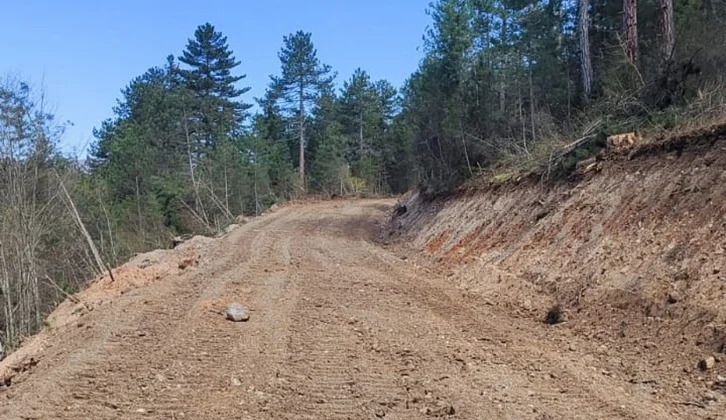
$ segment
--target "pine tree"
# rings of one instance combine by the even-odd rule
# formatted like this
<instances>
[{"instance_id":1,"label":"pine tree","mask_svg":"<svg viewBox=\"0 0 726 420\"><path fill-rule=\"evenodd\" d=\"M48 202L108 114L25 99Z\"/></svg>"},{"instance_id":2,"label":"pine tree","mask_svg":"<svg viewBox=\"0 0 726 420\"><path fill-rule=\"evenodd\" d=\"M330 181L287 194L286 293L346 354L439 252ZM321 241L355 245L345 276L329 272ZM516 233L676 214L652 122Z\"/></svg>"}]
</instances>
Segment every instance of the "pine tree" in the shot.
<instances>
[{"instance_id":1,"label":"pine tree","mask_svg":"<svg viewBox=\"0 0 726 420\"><path fill-rule=\"evenodd\" d=\"M343 194L348 180L348 166L344 160L345 148L345 139L342 132L339 113L339 101L330 85L321 92L313 117L310 141L314 146L310 175L311 184L314 189L330 196L338 193Z\"/></svg>"},{"instance_id":2,"label":"pine tree","mask_svg":"<svg viewBox=\"0 0 726 420\"><path fill-rule=\"evenodd\" d=\"M342 118L346 133L349 139L348 156L349 162L353 163L363 160L370 150L375 127L375 114L377 105L377 93L374 86L366 72L358 68L349 80L344 82L341 99Z\"/></svg>"},{"instance_id":3,"label":"pine tree","mask_svg":"<svg viewBox=\"0 0 726 420\"><path fill-rule=\"evenodd\" d=\"M192 69L182 71L182 75L189 88L203 96L215 96L226 99L234 99L247 92L250 88L237 88L235 84L244 79L246 75L232 76L232 70L240 64L233 55L227 43L227 38L221 32L217 32L214 26L209 23L205 23L197 28L194 34L194 39L189 39L185 50L179 58L182 63L187 65Z\"/></svg>"},{"instance_id":4,"label":"pine tree","mask_svg":"<svg viewBox=\"0 0 726 420\"><path fill-rule=\"evenodd\" d=\"M283 46L278 55L281 62L282 73L280 77L272 77L271 89L279 93L279 98L288 114L296 119L298 146L299 172L300 188L305 191L305 167L306 137L305 132L306 118L310 113L310 109L327 85L331 84L334 77L329 66L321 64L317 56L317 51L313 44L310 33L299 31L283 38Z\"/></svg>"},{"instance_id":5,"label":"pine tree","mask_svg":"<svg viewBox=\"0 0 726 420\"><path fill-rule=\"evenodd\" d=\"M287 139L290 134L289 130L279 105L275 90L268 90L263 98L257 99L260 111L254 118L250 150L252 154L253 170L253 178L256 183L256 209L269 205L283 199L289 198L294 191L295 174L292 163L291 152Z\"/></svg>"},{"instance_id":6,"label":"pine tree","mask_svg":"<svg viewBox=\"0 0 726 420\"><path fill-rule=\"evenodd\" d=\"M227 38L221 32L217 32L214 26L209 23L205 23L196 29L193 39L189 39L186 48L178 60L189 68L180 70L181 79L188 89L195 93L197 100L195 110L199 115L201 122L195 129L202 138L203 143L207 146L214 147L216 142L236 131L239 127L251 105L237 100L240 96L249 91L249 87L239 88L235 85L247 76L243 74L236 76L232 74L233 70L240 65L227 43Z\"/></svg>"}]
</instances>

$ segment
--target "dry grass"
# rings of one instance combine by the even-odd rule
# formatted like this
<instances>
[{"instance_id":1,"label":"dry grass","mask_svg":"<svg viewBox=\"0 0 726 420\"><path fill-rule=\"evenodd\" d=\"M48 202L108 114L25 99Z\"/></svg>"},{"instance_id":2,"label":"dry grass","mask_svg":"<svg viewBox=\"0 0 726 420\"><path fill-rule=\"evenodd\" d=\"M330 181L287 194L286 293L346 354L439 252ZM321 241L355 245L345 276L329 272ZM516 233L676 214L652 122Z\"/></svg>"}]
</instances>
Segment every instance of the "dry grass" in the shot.
<instances>
[{"instance_id":1,"label":"dry grass","mask_svg":"<svg viewBox=\"0 0 726 420\"><path fill-rule=\"evenodd\" d=\"M600 146L593 146L593 140L603 139L611 135L631 131L638 131L642 135L641 146L691 136L696 133L716 127L726 126L726 83L719 82L700 89L695 97L683 105L649 113L645 116L617 119L611 116L590 117L588 122L581 124L579 128L569 133L553 133L526 149L516 148L502 152L496 165L490 169L483 172L490 185L503 185L526 177L537 176L548 178L553 175L553 171L565 168L560 174L567 174L577 161L589 158L598 152Z\"/></svg>"},{"instance_id":2,"label":"dry grass","mask_svg":"<svg viewBox=\"0 0 726 420\"><path fill-rule=\"evenodd\" d=\"M698 91L697 96L682 107L670 108L651 117L644 129L644 141L662 140L682 137L701 130L719 126L726 125L726 84L720 82L713 83Z\"/></svg>"}]
</instances>

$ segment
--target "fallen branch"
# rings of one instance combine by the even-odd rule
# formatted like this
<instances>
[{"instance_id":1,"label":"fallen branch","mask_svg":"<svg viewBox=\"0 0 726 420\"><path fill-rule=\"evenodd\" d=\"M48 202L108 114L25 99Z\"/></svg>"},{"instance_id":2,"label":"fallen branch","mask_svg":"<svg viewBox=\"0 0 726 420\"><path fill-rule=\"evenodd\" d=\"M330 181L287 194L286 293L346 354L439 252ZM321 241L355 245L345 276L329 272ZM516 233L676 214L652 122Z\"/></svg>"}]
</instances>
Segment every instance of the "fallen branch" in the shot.
<instances>
[{"instance_id":1,"label":"fallen branch","mask_svg":"<svg viewBox=\"0 0 726 420\"><path fill-rule=\"evenodd\" d=\"M81 304L88 312L92 311L92 309L87 303L82 301L76 297L70 294L64 290L47 275L45 277L49 284L51 285L68 299L72 302L76 304Z\"/></svg>"},{"instance_id":2,"label":"fallen branch","mask_svg":"<svg viewBox=\"0 0 726 420\"><path fill-rule=\"evenodd\" d=\"M100 273L107 271L112 281L115 281L111 270L103 261L89 233L86 228L74 203L64 184L64 183L57 171L54 171L63 192L68 202L76 222L86 240L88 245L91 250Z\"/></svg>"},{"instance_id":3,"label":"fallen branch","mask_svg":"<svg viewBox=\"0 0 726 420\"><path fill-rule=\"evenodd\" d=\"M72 301L74 303L81 303L79 299L65 291L55 282L47 275L46 274L45 278L47 282L68 299Z\"/></svg>"},{"instance_id":4,"label":"fallen branch","mask_svg":"<svg viewBox=\"0 0 726 420\"><path fill-rule=\"evenodd\" d=\"M203 218L183 200L181 199L180 198L180 202L189 210L193 217L195 217L209 232L213 231L212 227L211 227L207 221Z\"/></svg>"}]
</instances>

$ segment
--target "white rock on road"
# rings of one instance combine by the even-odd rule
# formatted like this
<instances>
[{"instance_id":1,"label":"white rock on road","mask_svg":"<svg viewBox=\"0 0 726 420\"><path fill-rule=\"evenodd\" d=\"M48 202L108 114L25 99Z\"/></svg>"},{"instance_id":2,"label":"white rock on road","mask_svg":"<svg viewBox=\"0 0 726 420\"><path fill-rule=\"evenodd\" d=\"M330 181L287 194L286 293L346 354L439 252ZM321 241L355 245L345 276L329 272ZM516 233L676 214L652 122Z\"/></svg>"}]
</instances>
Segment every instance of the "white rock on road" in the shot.
<instances>
[{"instance_id":1,"label":"white rock on road","mask_svg":"<svg viewBox=\"0 0 726 420\"><path fill-rule=\"evenodd\" d=\"M246 321L250 318L248 309L238 302L234 302L228 306L226 313L226 318L234 322L241 322Z\"/></svg>"}]
</instances>

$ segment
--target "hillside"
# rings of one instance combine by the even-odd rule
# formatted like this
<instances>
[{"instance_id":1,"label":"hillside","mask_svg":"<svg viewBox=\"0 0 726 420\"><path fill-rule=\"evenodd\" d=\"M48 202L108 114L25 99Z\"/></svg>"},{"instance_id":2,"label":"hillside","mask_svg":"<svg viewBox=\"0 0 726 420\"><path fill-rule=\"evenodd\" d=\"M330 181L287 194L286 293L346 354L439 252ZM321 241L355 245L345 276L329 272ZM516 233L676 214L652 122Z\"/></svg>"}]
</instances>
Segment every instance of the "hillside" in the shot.
<instances>
[{"instance_id":1,"label":"hillside","mask_svg":"<svg viewBox=\"0 0 726 420\"><path fill-rule=\"evenodd\" d=\"M676 405L684 402L701 408L704 417L722 410L726 371L726 271L726 129L719 127L643 145L627 154L607 154L598 170L573 179L543 183L531 178L512 183L463 188L451 197L426 200L415 194L404 202L407 211L394 221L394 231L443 265L452 284L468 295L522 319L544 321L552 307L561 310L563 323L550 327L555 335L564 330L584 341L571 350L595 353L594 372L618 379L625 387L648 391L646 400ZM715 367L704 372L698 371L699 360L714 356ZM668 388L691 396L683 400L665 394Z\"/></svg>"}]
</instances>

